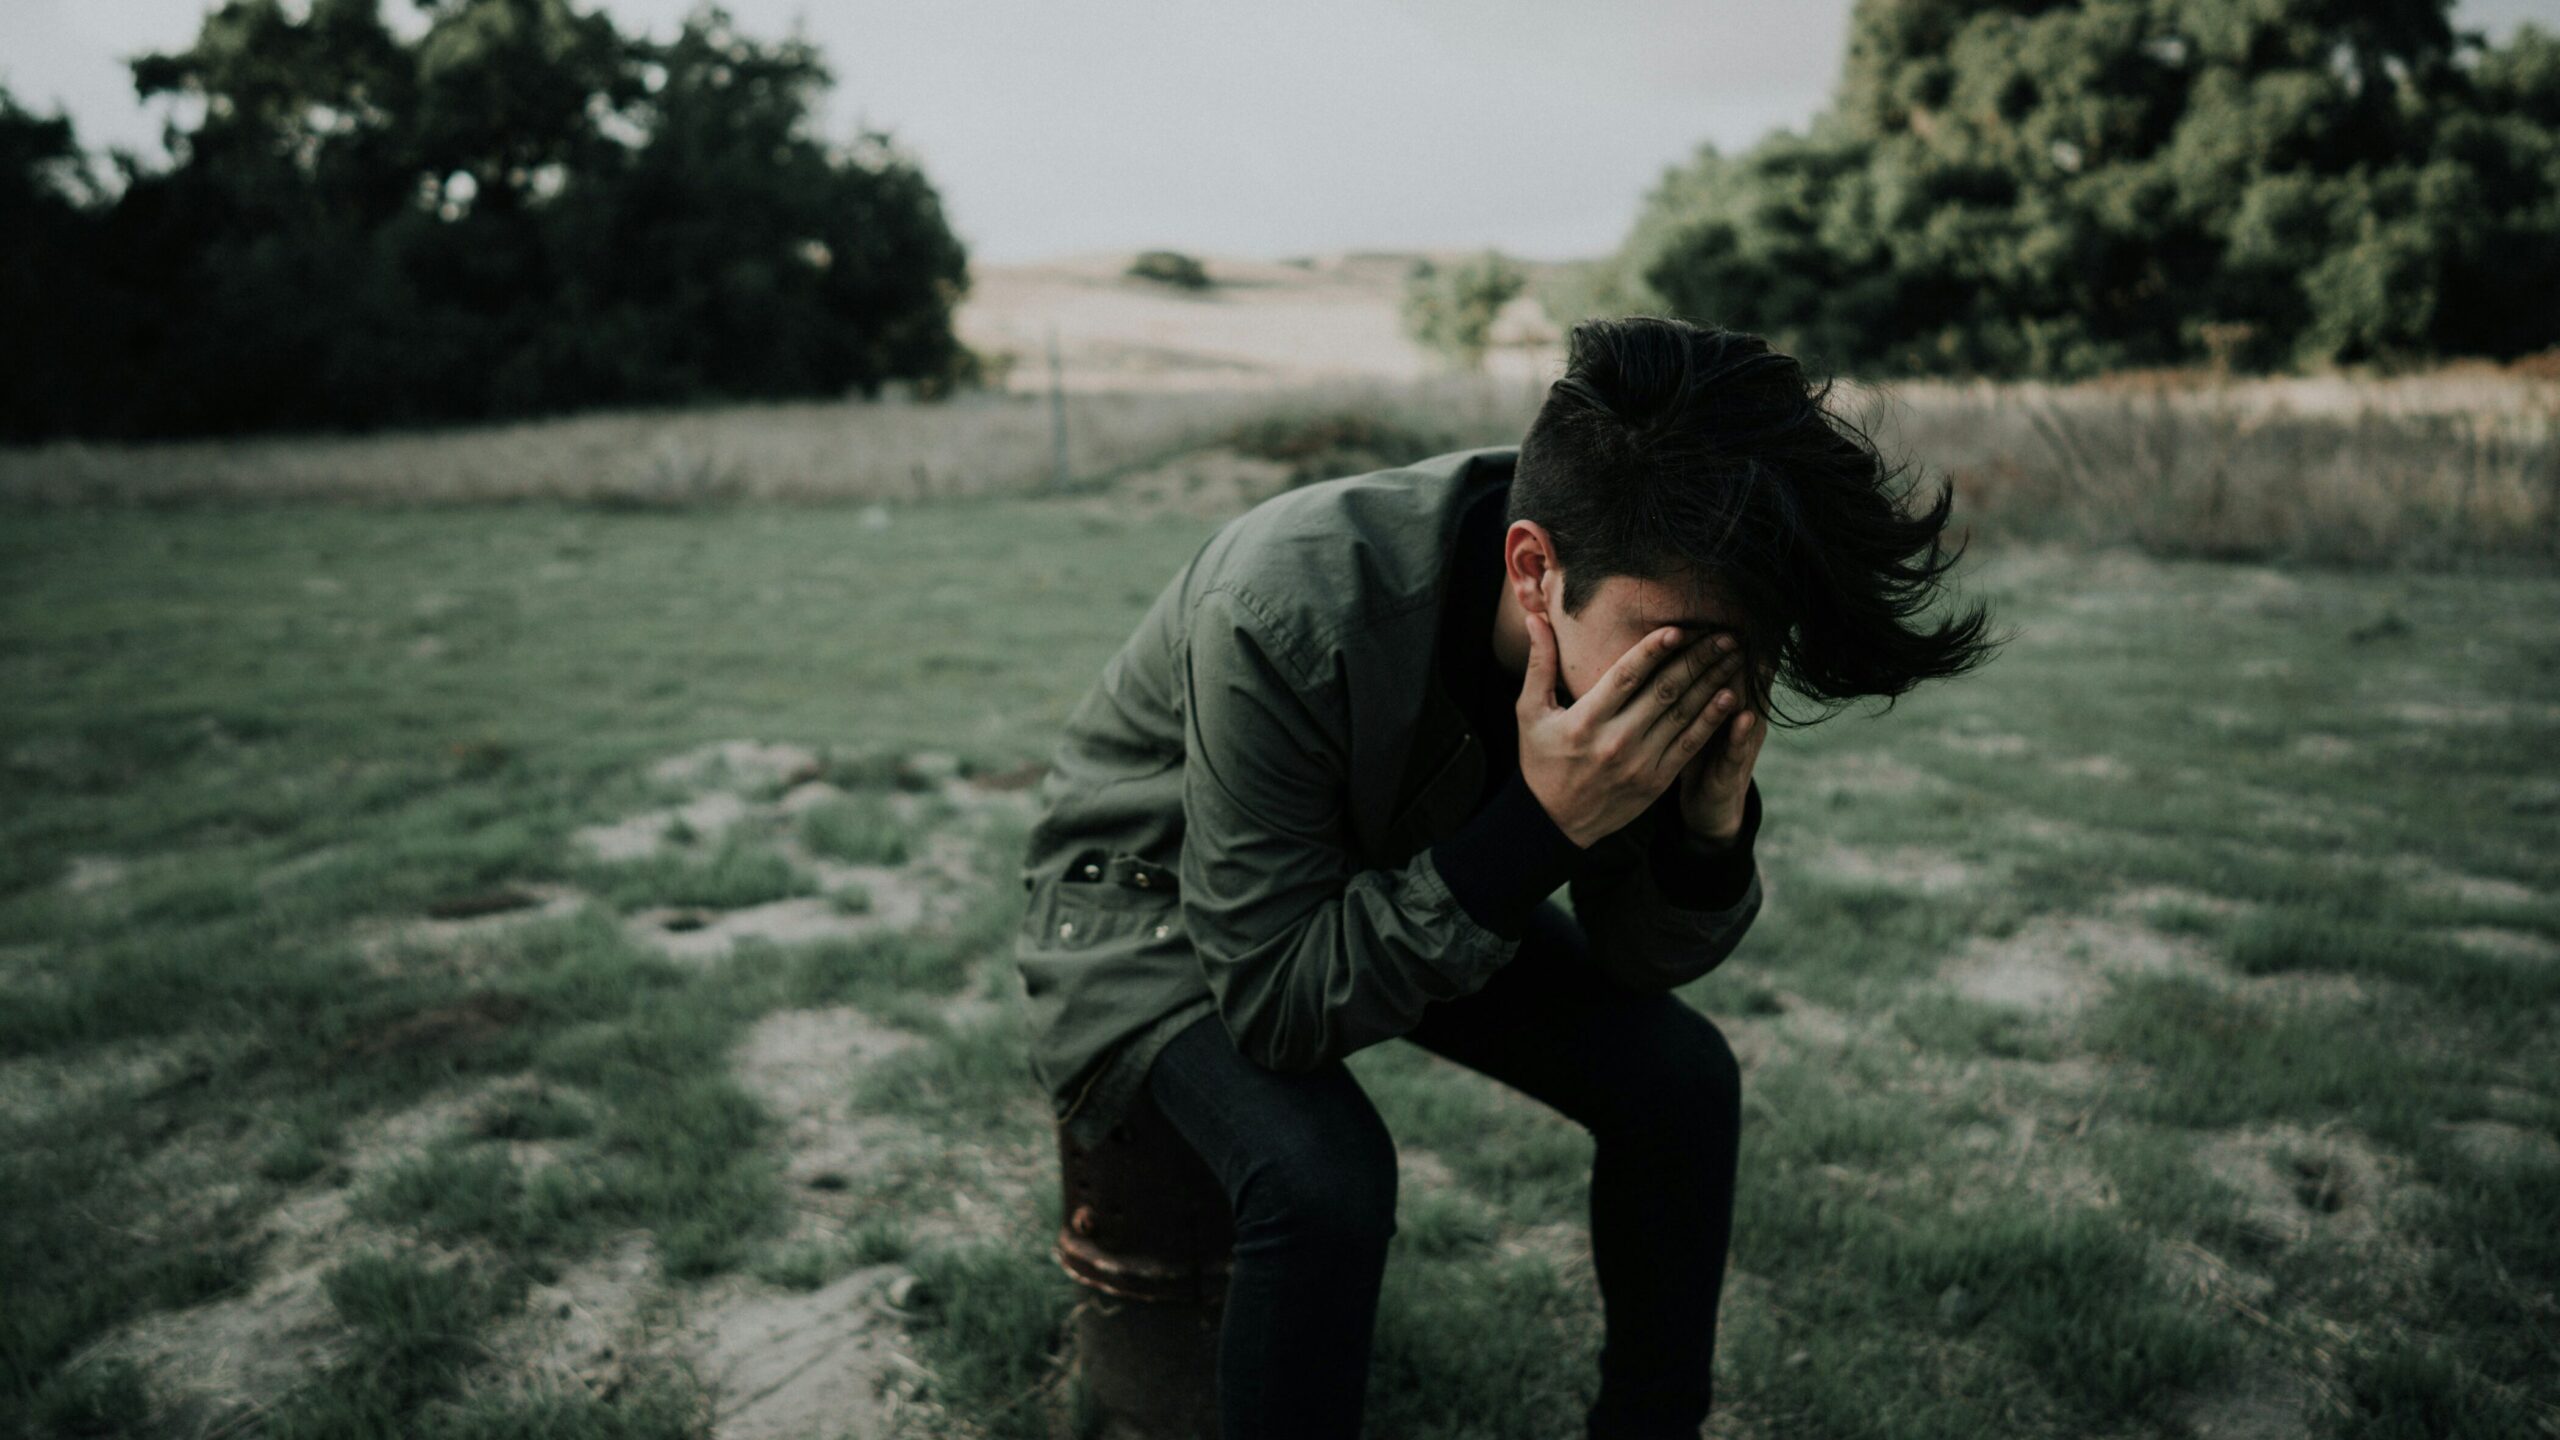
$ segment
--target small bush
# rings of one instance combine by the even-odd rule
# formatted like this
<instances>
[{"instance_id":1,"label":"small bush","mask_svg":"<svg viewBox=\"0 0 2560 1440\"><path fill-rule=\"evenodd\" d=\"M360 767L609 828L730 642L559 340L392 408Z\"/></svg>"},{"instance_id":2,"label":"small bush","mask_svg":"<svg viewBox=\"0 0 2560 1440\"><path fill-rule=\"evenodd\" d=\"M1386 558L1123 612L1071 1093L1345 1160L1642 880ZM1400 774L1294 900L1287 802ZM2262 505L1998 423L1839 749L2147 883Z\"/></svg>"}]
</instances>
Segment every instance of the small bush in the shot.
<instances>
[{"instance_id":1,"label":"small bush","mask_svg":"<svg viewBox=\"0 0 2560 1440\"><path fill-rule=\"evenodd\" d=\"M1290 468L1290 486L1400 465L1465 446L1466 442L1452 432L1418 427L1370 411L1344 410L1269 415L1238 425L1228 432L1222 443L1243 454L1286 463Z\"/></svg>"},{"instance_id":2,"label":"small bush","mask_svg":"<svg viewBox=\"0 0 2560 1440\"><path fill-rule=\"evenodd\" d=\"M1400 309L1405 331L1414 341L1460 370L1480 370L1497 314L1527 286L1526 270L1498 252L1489 250L1445 268L1427 259L1416 260L1407 278Z\"/></svg>"},{"instance_id":3,"label":"small bush","mask_svg":"<svg viewBox=\"0 0 2560 1440\"><path fill-rule=\"evenodd\" d=\"M1125 272L1129 277L1151 281L1190 290L1205 290L1214 283L1200 260L1182 253L1168 250L1152 250L1140 253Z\"/></svg>"}]
</instances>

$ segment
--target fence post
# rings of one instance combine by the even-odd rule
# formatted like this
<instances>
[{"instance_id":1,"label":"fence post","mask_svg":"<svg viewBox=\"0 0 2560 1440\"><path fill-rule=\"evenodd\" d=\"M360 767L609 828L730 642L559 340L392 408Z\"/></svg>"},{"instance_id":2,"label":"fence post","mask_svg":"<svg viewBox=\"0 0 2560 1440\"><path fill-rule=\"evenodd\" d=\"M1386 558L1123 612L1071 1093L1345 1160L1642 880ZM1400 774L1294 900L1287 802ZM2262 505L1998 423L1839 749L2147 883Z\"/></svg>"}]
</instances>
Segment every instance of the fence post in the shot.
<instances>
[{"instance_id":1,"label":"fence post","mask_svg":"<svg viewBox=\"0 0 2560 1440\"><path fill-rule=\"evenodd\" d=\"M1052 492L1064 490L1069 482L1069 468L1065 406L1062 378L1062 366L1055 323L1051 321L1047 328L1046 352L1048 369L1053 451Z\"/></svg>"}]
</instances>

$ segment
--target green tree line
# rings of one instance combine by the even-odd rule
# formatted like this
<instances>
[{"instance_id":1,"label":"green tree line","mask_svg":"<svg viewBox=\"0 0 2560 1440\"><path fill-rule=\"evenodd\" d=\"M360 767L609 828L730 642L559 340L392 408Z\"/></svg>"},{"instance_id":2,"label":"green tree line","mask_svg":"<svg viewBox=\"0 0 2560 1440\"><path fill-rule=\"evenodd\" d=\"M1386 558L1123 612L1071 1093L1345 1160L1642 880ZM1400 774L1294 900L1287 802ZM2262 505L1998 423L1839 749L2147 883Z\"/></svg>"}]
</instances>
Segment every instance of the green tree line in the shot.
<instances>
[{"instance_id":1,"label":"green tree line","mask_svg":"<svg viewBox=\"0 0 2560 1440\"><path fill-rule=\"evenodd\" d=\"M0 435L187 436L277 428L344 428L531 415L592 406L869 393L896 379L932 390L971 379L975 359L951 332L951 311L968 286L967 259L926 176L880 131L834 146L813 132L812 111L833 77L811 44L747 38L717 6L698 7L665 42L627 34L562 0L410 0L420 24L394 29L377 0L230 0L209 11L191 47L132 62L142 97L175 97L166 164L149 167L120 151L104 166L83 153L67 119L35 114L0 92Z\"/></svg>"},{"instance_id":2,"label":"green tree line","mask_svg":"<svg viewBox=\"0 0 2560 1440\"><path fill-rule=\"evenodd\" d=\"M2451 26L2448 0L1860 0L1833 102L1802 134L1781 132L1736 155L1705 146L1661 178L1619 252L1550 295L1562 315L1653 309L1755 330L1832 368L1870 373L2072 377L2123 367L2209 363L2254 370L2521 354L2560 344L2560 37L2527 23L2501 46Z\"/></svg>"}]
</instances>

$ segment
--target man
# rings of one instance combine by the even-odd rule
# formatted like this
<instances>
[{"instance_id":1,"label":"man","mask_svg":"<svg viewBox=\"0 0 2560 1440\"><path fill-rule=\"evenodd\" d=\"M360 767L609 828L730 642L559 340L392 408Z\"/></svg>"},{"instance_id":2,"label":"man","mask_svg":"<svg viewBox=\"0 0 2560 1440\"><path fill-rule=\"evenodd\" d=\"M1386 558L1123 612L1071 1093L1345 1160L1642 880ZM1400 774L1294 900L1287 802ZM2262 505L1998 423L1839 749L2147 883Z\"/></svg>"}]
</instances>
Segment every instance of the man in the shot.
<instances>
[{"instance_id":1,"label":"man","mask_svg":"<svg viewBox=\"0 0 2560 1440\"><path fill-rule=\"evenodd\" d=\"M1024 861L1028 905L1016 952L1033 1022L1031 1066L1073 1139L1091 1145L1139 1104L1155 1104L1218 1175L1234 1214L1236 1246L1219 1343L1219 1407L1226 1440L1356 1436L1395 1197L1395 1146L1342 1057L1400 1036L1541 1099L1595 1136L1589 1229L1606 1325L1590 1437L1695 1436L1710 1406L1713 1334L1730 1232L1740 1072L1718 1027L1672 992L1720 964L1758 913L1756 763L1776 681L1824 703L1896 693L1987 659L1980 611L1925 632L1903 627L1956 556L1939 548L1952 497L1911 516L1886 491L1895 473L1765 341L1674 320L1636 316L1575 326L1566 369L1518 446L1464 451L1281 493L1225 525L1173 578L1066 722Z\"/></svg>"}]
</instances>

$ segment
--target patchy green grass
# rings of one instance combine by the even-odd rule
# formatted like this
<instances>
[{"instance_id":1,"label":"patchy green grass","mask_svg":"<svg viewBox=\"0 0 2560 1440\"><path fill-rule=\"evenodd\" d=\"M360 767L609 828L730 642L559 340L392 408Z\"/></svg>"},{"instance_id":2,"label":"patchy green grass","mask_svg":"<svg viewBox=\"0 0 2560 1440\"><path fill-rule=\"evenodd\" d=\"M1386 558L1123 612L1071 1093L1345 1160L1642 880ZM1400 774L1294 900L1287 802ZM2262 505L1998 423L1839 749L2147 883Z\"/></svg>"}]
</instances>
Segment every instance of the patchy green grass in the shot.
<instances>
[{"instance_id":1,"label":"patchy green grass","mask_svg":"<svg viewBox=\"0 0 2560 1440\"><path fill-rule=\"evenodd\" d=\"M676 518L550 506L410 511L286 508L24 514L0 537L0 1429L48 1432L638 1436L703 1434L703 1397L677 1379L641 1376L609 1398L513 1384L496 1339L530 1319L523 1296L640 1233L670 1294L726 1271L791 1291L894 1260L926 1277L938 1303L912 1336L956 1431L1026 1437L1081 1404L1050 1373L1074 1291L1045 1250L1058 1225L1049 1120L1028 1080L1008 963L1018 825L981 836L982 889L938 926L671 959L617 918L650 905L722 912L821 893L782 840L829 860L897 865L944 825L939 775L993 773L1046 754L1058 724L1210 521L1012 501L901 509L886 530L850 510L735 507ZM2560 1121L2560 854L2549 843L2560 726L2560 581L2512 574L2360 576L2023 551L1982 557L1974 585L2019 636L1981 676L1772 738L1761 760L1768 907L1740 952L1681 994L1724 1027L1746 1064L1744 1145L1718 1402L1740 1432L1840 1437L2175 1436L2247 1413L2235 1397L2272 1378L2321 1437L2533 1434L2554 1424ZM1430 1439L1571 1433L1596 1381L1599 1297L1554 1242L1585 1223L1591 1137L1487 1079L1393 1042L1350 1058L1400 1143L1438 1155L1453 1185L1407 1188L1373 1356L1372 1429ZM240 1301L281 1263L274 1215L336 1191L354 1216L323 1296L331 1359L262 1410L189 1408L185 1378L100 1347L138 1322ZM787 1175L791 1132L733 1060L762 1017L839 1005L924 1042L834 1074L831 1102L933 1140L819 1187ZM654 762L735 736L807 746L846 799L610 863L577 853L577 830L675 802ZM1945 968L1976 945L2090 980L2040 1005L1957 988ZM564 914L427 924L430 911L513 887L572 887L599 902ZM973 1245L920 1239L1008 1175L1033 1201ZM2122 956L2022 954L2041 922L2104 920ZM819 909L859 920L894 897L836 889ZM2332 1141L2373 1157L2371 1174L2323 1159ZM768 807L782 779L738 789Z\"/></svg>"},{"instance_id":2,"label":"patchy green grass","mask_svg":"<svg viewBox=\"0 0 2560 1440\"><path fill-rule=\"evenodd\" d=\"M910 1228L895 1214L874 1214L840 1235L778 1247L756 1264L755 1271L760 1278L787 1289L805 1291L818 1289L857 1268L903 1261L917 1249Z\"/></svg>"},{"instance_id":3,"label":"patchy green grass","mask_svg":"<svg viewBox=\"0 0 2560 1440\"><path fill-rule=\"evenodd\" d=\"M851 795L810 808L801 818L801 837L811 852L848 863L891 865L904 864L911 851L907 825L896 816L885 795L872 793Z\"/></svg>"}]
</instances>

